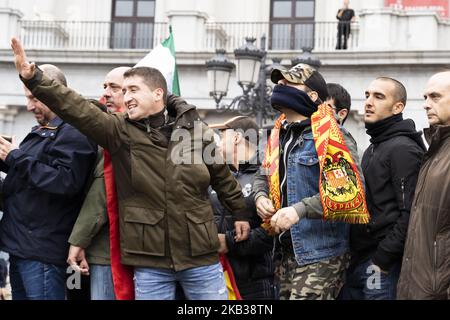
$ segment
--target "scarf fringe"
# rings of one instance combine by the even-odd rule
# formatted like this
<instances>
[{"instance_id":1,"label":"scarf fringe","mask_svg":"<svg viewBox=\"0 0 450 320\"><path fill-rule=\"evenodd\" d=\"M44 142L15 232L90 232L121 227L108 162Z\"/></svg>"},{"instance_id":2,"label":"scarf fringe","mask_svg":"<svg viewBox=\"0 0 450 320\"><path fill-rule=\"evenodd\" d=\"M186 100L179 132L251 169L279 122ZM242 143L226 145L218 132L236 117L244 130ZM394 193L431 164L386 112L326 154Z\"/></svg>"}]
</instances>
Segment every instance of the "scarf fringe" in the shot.
<instances>
[{"instance_id":1,"label":"scarf fringe","mask_svg":"<svg viewBox=\"0 0 450 320\"><path fill-rule=\"evenodd\" d=\"M338 213L334 212L336 213L331 213L326 216L324 216L324 220L329 220L337 222L343 222L351 224L367 224L369 221L369 217L367 214L363 213L358 214L354 213Z\"/></svg>"}]
</instances>

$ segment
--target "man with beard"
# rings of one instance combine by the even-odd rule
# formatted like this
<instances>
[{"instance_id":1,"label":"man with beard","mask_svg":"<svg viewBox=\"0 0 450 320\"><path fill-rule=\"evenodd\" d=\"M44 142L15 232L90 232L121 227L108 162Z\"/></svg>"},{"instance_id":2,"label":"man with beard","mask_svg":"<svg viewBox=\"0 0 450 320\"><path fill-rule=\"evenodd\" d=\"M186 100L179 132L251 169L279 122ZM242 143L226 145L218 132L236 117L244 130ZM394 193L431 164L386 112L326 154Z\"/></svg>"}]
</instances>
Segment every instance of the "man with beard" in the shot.
<instances>
[{"instance_id":1,"label":"man with beard","mask_svg":"<svg viewBox=\"0 0 450 320\"><path fill-rule=\"evenodd\" d=\"M171 300L175 298L176 283L180 283L187 298L193 300L218 300L227 298L226 286L222 268L217 251L220 245L207 192L210 185L215 189L224 205L230 208L235 218L236 241L247 240L249 228L245 202L238 184L221 158L211 162L202 153L206 148L214 147L210 129L201 121L195 107L176 97L168 97L166 80L158 69L146 67L136 67L125 72L123 88L126 113L105 113L74 91L60 86L49 79L32 63L27 62L25 51L18 40L13 38L11 43L15 58L15 64L23 82L33 94L48 102L49 107L103 147L110 153L117 185L117 198L119 210L120 238L120 259L123 264L133 267L136 300ZM59 101L66 101L67 106L59 108Z\"/></svg>"},{"instance_id":2,"label":"man with beard","mask_svg":"<svg viewBox=\"0 0 450 320\"><path fill-rule=\"evenodd\" d=\"M0 136L0 169L8 174L3 185L3 195L4 215L0 225L0 249L10 254L10 277L13 300L64 300L66 295L66 257L69 246L67 241L84 199L84 190L96 158L97 146L73 127L54 114L47 105L36 97L30 90L24 87L27 103L27 110L33 113L38 123L25 138L18 148ZM65 89L67 84L64 74L54 65L41 65L41 71Z\"/></svg>"}]
</instances>

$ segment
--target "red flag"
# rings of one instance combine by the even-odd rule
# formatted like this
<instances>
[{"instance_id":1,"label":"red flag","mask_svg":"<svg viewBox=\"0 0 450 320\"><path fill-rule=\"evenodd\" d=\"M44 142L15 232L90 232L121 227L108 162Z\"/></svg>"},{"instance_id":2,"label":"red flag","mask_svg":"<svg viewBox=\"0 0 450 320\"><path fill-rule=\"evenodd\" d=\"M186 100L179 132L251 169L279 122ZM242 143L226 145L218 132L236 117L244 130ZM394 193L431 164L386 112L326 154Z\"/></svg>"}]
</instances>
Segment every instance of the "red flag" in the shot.
<instances>
[{"instance_id":1,"label":"red flag","mask_svg":"<svg viewBox=\"0 0 450 320\"><path fill-rule=\"evenodd\" d=\"M119 218L117 194L111 157L107 150L103 150L104 154L104 176L106 196L106 204L110 230L110 258L114 289L115 295L117 300L134 300L134 281L133 283L134 272L133 268L128 266L122 265L120 258L120 241ZM99 100L100 103L105 104L106 100L103 95ZM118 111L121 112L122 108Z\"/></svg>"},{"instance_id":2,"label":"red flag","mask_svg":"<svg viewBox=\"0 0 450 320\"><path fill-rule=\"evenodd\" d=\"M119 221L118 203L112 164L110 155L108 151L104 149L104 175L106 195L107 209L109 219L110 231L110 253L111 267L113 279L115 295L117 300L134 300L134 284L133 279L134 273L133 268L122 264L120 260L120 244Z\"/></svg>"},{"instance_id":3,"label":"red flag","mask_svg":"<svg viewBox=\"0 0 450 320\"><path fill-rule=\"evenodd\" d=\"M242 300L242 298L240 295L239 290L237 286L232 268L225 254L220 254L219 256L223 269L227 287L229 300Z\"/></svg>"}]
</instances>

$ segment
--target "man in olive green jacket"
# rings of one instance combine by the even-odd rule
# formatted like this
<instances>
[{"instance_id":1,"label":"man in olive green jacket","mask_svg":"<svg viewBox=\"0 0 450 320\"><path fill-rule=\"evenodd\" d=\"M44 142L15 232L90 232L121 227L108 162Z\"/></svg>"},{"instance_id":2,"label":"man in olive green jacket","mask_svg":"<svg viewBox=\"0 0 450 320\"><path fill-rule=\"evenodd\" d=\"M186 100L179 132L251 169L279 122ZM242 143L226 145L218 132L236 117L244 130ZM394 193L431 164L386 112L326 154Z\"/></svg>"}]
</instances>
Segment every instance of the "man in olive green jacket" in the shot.
<instances>
[{"instance_id":1,"label":"man in olive green jacket","mask_svg":"<svg viewBox=\"0 0 450 320\"><path fill-rule=\"evenodd\" d=\"M121 260L123 264L134 266L135 288L136 299L175 299L175 282L180 281L187 299L227 299L227 293L222 270L218 257L219 241L207 190L210 184L224 205L230 209L236 219L235 225L238 241L248 238L249 225L244 199L238 183L233 177L227 165L220 161L206 163L203 159L203 151L210 148L213 138L205 141L193 132L199 131L206 134L209 129L201 122L195 107L178 98L173 97L166 102L167 86L162 74L156 69L143 67L133 68L124 74L124 96L127 113L106 114L72 90L61 86L48 78L32 63L27 62L25 53L20 43L14 37L11 44L15 55L15 63L22 80L32 93L62 118L110 152L112 159L118 195L120 223Z\"/></svg>"}]
</instances>

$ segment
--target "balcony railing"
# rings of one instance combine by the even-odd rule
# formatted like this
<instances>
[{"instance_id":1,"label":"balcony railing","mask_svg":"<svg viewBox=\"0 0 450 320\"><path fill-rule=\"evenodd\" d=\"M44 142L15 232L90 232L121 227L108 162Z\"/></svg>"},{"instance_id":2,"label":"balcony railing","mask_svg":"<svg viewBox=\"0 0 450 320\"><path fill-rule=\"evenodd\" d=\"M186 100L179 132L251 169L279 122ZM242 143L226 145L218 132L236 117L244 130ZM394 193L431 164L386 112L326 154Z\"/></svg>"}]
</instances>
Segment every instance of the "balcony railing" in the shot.
<instances>
[{"instance_id":1,"label":"balcony railing","mask_svg":"<svg viewBox=\"0 0 450 320\"><path fill-rule=\"evenodd\" d=\"M265 22L217 22L206 24L206 37L205 46L208 51L217 48L224 48L228 53L239 47L244 43L244 38L249 36L257 38L257 45L260 46L259 42L262 35L266 35L268 40L266 43L266 50L300 50L304 47L311 47L317 51L334 51L336 47L337 37L337 22L304 22L292 24L288 24ZM347 46L348 50L352 50L357 48L359 43L359 24L355 22L351 24L351 32Z\"/></svg>"},{"instance_id":2,"label":"balcony railing","mask_svg":"<svg viewBox=\"0 0 450 320\"><path fill-rule=\"evenodd\" d=\"M21 32L20 36L25 47L32 49L51 49L74 50L97 50L120 49L151 49L168 36L168 27L166 23L152 23L147 25L148 29L140 32L141 36L128 32L124 28L121 32L120 23L119 21L114 29L114 22L84 21L34 21L23 20L20 22Z\"/></svg>"},{"instance_id":3,"label":"balcony railing","mask_svg":"<svg viewBox=\"0 0 450 320\"><path fill-rule=\"evenodd\" d=\"M120 22L78 21L39 21L23 20L20 22L21 30L20 36L26 48L35 49L90 50L127 49L150 49L154 47L168 36L168 24L159 22L146 24L143 28L142 24L132 32L130 28L125 28ZM224 48L228 53L243 45L245 37L256 37L258 47L261 35L267 35L266 50L300 50L304 47L311 47L317 51L334 51L336 46L337 32L337 22L305 22L288 24L265 22L217 22L204 24L203 44L196 50L213 52L218 48ZM359 37L359 27L358 23L352 23L350 37L348 43L348 50L358 49Z\"/></svg>"}]
</instances>

